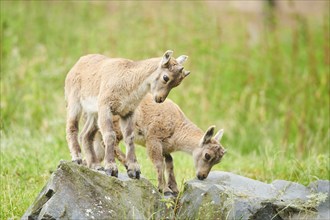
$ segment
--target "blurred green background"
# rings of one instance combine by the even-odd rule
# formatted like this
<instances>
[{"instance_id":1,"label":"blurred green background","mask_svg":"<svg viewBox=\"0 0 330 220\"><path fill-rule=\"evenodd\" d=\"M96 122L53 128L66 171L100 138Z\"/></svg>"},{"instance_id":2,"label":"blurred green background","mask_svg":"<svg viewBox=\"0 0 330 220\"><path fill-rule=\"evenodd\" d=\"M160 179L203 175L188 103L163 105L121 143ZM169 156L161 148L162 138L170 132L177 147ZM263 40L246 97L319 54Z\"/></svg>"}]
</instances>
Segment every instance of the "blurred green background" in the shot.
<instances>
[{"instance_id":1,"label":"blurred green background","mask_svg":"<svg viewBox=\"0 0 330 220\"><path fill-rule=\"evenodd\" d=\"M205 131L212 124L226 130L222 142L228 151L222 162L212 170L223 170L267 182L277 179L284 179L305 184L318 179L329 179L329 1L277 1L269 0L264 1L183 1L177 2L155 1L138 2L58 1L1 1L1 214L1 219L19 218L33 201L61 159L71 160L65 137L65 121L64 80L67 73L80 56L91 53L99 53L113 57L121 57L137 60L160 56L168 49L174 50L174 56L185 54L190 57L185 65L192 74L170 93L170 98L178 104L189 118ZM186 180L194 178L195 172L191 156L181 153L174 153L175 172L181 188ZM138 160L142 168L142 174L156 185L156 173L143 148L137 147ZM124 169L120 164L120 170L124 173Z\"/></svg>"}]
</instances>

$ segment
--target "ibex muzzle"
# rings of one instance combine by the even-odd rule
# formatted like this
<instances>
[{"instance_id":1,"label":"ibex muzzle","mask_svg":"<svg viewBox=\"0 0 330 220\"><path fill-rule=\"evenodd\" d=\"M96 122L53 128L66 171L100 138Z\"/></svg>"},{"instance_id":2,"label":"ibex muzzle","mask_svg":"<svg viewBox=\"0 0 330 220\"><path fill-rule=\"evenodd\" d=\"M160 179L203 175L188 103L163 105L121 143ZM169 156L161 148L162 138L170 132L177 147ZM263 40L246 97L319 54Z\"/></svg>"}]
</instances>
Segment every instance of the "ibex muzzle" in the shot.
<instances>
[{"instance_id":1,"label":"ibex muzzle","mask_svg":"<svg viewBox=\"0 0 330 220\"><path fill-rule=\"evenodd\" d=\"M220 143L220 141L223 135L223 129L217 132L217 133L213 138L214 130L215 126L211 126L206 132L203 137L200 144L200 147L196 149L193 153L197 179L202 180L206 179L211 169L215 164L219 163L226 152L226 151Z\"/></svg>"}]
</instances>

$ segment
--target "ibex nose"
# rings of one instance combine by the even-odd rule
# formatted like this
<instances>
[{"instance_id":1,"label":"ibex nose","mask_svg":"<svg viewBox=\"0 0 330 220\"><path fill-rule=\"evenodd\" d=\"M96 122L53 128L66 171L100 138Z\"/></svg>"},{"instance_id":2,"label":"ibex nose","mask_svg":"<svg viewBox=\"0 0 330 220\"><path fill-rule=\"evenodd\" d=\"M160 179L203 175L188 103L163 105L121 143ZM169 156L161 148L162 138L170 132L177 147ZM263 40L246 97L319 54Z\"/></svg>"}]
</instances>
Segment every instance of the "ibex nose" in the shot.
<instances>
[{"instance_id":1,"label":"ibex nose","mask_svg":"<svg viewBox=\"0 0 330 220\"><path fill-rule=\"evenodd\" d=\"M157 95L154 99L156 103L162 103L164 101L162 97L157 97Z\"/></svg>"},{"instance_id":2,"label":"ibex nose","mask_svg":"<svg viewBox=\"0 0 330 220\"><path fill-rule=\"evenodd\" d=\"M206 175L200 174L198 174L197 177L199 180L204 180L206 177Z\"/></svg>"}]
</instances>

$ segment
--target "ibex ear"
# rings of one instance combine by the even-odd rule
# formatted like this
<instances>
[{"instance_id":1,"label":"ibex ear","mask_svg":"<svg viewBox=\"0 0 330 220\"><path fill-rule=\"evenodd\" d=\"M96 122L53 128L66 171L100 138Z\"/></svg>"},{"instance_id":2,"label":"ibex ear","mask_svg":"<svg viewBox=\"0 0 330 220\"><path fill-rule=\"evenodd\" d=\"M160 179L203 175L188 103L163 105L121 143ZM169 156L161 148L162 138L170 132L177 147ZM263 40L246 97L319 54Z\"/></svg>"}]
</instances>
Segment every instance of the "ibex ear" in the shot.
<instances>
[{"instance_id":1,"label":"ibex ear","mask_svg":"<svg viewBox=\"0 0 330 220\"><path fill-rule=\"evenodd\" d=\"M182 65L188 58L188 56L184 55L180 55L182 56L179 56L176 60L178 63Z\"/></svg>"},{"instance_id":2,"label":"ibex ear","mask_svg":"<svg viewBox=\"0 0 330 220\"><path fill-rule=\"evenodd\" d=\"M209 143L214 134L214 132L215 126L210 126L204 135L202 139L201 145L202 143L202 145L205 144Z\"/></svg>"},{"instance_id":3,"label":"ibex ear","mask_svg":"<svg viewBox=\"0 0 330 220\"><path fill-rule=\"evenodd\" d=\"M190 71L187 71L183 70L184 76L185 77L189 75L190 73Z\"/></svg>"},{"instance_id":4,"label":"ibex ear","mask_svg":"<svg viewBox=\"0 0 330 220\"><path fill-rule=\"evenodd\" d=\"M215 140L220 143L222 137L224 132L224 129L222 129L218 131L214 137Z\"/></svg>"},{"instance_id":5,"label":"ibex ear","mask_svg":"<svg viewBox=\"0 0 330 220\"><path fill-rule=\"evenodd\" d=\"M164 54L162 59L161 64L162 67L166 67L167 65L170 60L171 56L173 53L173 51L169 50L167 50Z\"/></svg>"}]
</instances>

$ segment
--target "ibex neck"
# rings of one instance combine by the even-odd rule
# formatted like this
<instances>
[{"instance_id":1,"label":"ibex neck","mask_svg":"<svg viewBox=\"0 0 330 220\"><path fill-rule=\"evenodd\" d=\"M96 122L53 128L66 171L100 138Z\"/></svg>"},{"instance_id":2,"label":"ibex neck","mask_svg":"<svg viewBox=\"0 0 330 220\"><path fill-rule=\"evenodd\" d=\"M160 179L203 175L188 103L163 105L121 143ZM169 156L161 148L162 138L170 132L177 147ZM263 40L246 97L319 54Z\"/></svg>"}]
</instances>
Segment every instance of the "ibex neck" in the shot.
<instances>
[{"instance_id":1,"label":"ibex neck","mask_svg":"<svg viewBox=\"0 0 330 220\"><path fill-rule=\"evenodd\" d=\"M135 62L136 66L135 67L136 74L140 79L140 84L148 78L156 71L159 66L159 65L161 58L153 58L149 59L138 61Z\"/></svg>"},{"instance_id":2,"label":"ibex neck","mask_svg":"<svg viewBox=\"0 0 330 220\"><path fill-rule=\"evenodd\" d=\"M184 122L181 128L181 137L178 142L177 144L178 150L183 151L187 153L192 154L192 153L195 149L199 147L200 142L204 134L203 131L190 121L185 121L187 122Z\"/></svg>"},{"instance_id":3,"label":"ibex neck","mask_svg":"<svg viewBox=\"0 0 330 220\"><path fill-rule=\"evenodd\" d=\"M135 72L133 81L135 85L133 86L132 91L136 91L137 92L136 97L143 98L148 91L149 93L151 81L152 82L158 76L155 76L156 71L159 66L160 60L160 58L152 58L147 60L137 61L135 63L134 73Z\"/></svg>"},{"instance_id":4,"label":"ibex neck","mask_svg":"<svg viewBox=\"0 0 330 220\"><path fill-rule=\"evenodd\" d=\"M123 98L121 107L119 109L120 115L125 115L133 111L138 105L143 98L150 90L150 85L153 80L157 77L152 73L156 73L156 71L159 66L160 58L153 58L145 60L133 62L130 75L129 81L126 82L126 90L128 94L125 98Z\"/></svg>"}]
</instances>

